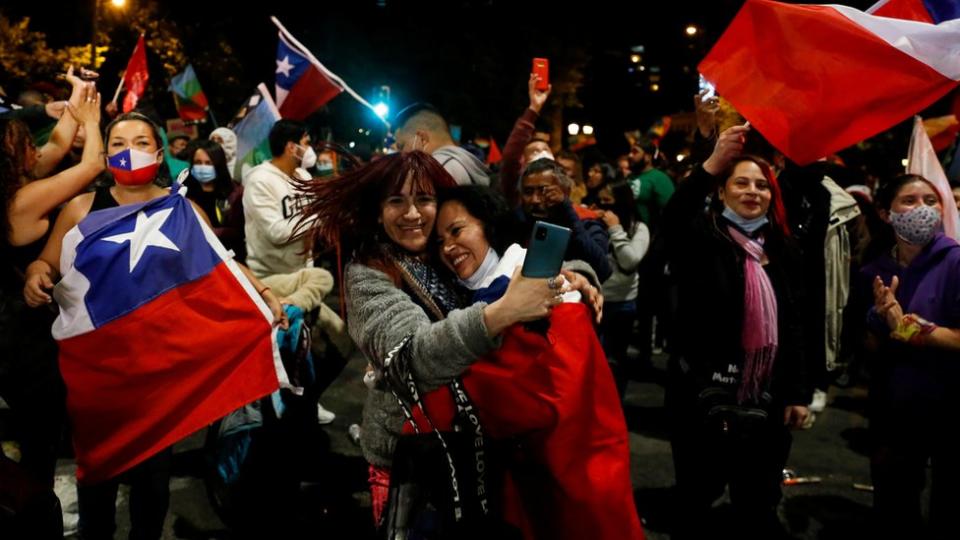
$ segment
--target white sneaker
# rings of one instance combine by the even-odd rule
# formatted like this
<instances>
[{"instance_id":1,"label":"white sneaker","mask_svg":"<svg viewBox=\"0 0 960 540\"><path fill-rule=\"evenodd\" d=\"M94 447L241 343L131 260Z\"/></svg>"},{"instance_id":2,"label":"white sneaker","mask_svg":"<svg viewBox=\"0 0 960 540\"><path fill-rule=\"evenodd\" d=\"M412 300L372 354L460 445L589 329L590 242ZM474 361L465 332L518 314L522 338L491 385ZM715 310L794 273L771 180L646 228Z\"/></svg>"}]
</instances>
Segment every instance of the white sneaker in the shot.
<instances>
[{"instance_id":1,"label":"white sneaker","mask_svg":"<svg viewBox=\"0 0 960 540\"><path fill-rule=\"evenodd\" d=\"M809 410L815 413L819 413L824 411L826 405L827 393L821 390L817 389L813 393L813 397L811 402L809 406Z\"/></svg>"},{"instance_id":2,"label":"white sneaker","mask_svg":"<svg viewBox=\"0 0 960 540\"><path fill-rule=\"evenodd\" d=\"M336 414L326 409L318 402L317 405L317 417L319 425L324 425L332 423L336 419Z\"/></svg>"}]
</instances>

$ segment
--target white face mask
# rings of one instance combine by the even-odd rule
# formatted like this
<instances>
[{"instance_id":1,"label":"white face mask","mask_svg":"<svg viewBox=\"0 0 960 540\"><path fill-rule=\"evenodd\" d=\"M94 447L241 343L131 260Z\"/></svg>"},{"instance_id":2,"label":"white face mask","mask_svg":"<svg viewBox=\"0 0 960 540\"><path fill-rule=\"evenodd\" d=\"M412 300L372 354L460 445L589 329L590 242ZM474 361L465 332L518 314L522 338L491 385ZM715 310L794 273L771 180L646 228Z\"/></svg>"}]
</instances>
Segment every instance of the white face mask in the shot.
<instances>
[{"instance_id":1,"label":"white face mask","mask_svg":"<svg viewBox=\"0 0 960 540\"><path fill-rule=\"evenodd\" d=\"M527 163L531 163L539 159L544 159L544 158L556 161L554 155L548 150L542 150L531 155Z\"/></svg>"},{"instance_id":2,"label":"white face mask","mask_svg":"<svg viewBox=\"0 0 960 540\"><path fill-rule=\"evenodd\" d=\"M301 167L307 169L312 168L316 164L317 160L317 156L313 148L308 145L306 149L301 157ZM299 148L304 148L304 147L298 145Z\"/></svg>"}]
</instances>

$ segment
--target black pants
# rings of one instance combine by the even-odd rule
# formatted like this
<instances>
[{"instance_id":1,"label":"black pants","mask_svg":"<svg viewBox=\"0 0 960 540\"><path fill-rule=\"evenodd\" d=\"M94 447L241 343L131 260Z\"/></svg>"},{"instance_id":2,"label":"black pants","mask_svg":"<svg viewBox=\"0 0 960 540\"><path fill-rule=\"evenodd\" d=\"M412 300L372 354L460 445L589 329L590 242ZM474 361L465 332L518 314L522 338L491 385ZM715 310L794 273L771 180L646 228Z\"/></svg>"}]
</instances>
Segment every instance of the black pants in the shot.
<instances>
[{"instance_id":1,"label":"black pants","mask_svg":"<svg viewBox=\"0 0 960 540\"><path fill-rule=\"evenodd\" d=\"M101 483L89 485L78 485L79 523L79 531L81 540L112 540L116 527L115 521L116 497L120 483L128 483L130 487L130 498L129 502L131 529L129 537L132 540L158 540L162 535L164 521L169 507L169 482L171 474L172 446L116 477Z\"/></svg>"},{"instance_id":2,"label":"black pants","mask_svg":"<svg viewBox=\"0 0 960 540\"><path fill-rule=\"evenodd\" d=\"M604 314L601 324L601 332L604 351L612 371L621 401L624 396L629 377L628 360L627 352L631 338L633 323L636 318L636 301L626 302L607 302L604 306Z\"/></svg>"},{"instance_id":3,"label":"black pants","mask_svg":"<svg viewBox=\"0 0 960 540\"><path fill-rule=\"evenodd\" d=\"M21 298L12 297L10 291L1 291L0 296L0 395L11 408L17 438L20 442L21 456L20 466L38 482L52 489L57 455L65 418L65 391L57 360L57 346L49 333L55 314L44 308L33 309L26 307Z\"/></svg>"},{"instance_id":4,"label":"black pants","mask_svg":"<svg viewBox=\"0 0 960 540\"><path fill-rule=\"evenodd\" d=\"M673 539L692 539L726 537L769 539L779 538L783 532L776 512L781 496L782 470L786 462L792 440L790 433L782 424L782 412L771 411L768 421L761 427L746 433L724 432L709 425L691 393L680 389L668 387L667 405L673 430L671 440L676 477L677 509ZM728 484L733 511L732 531L721 531L711 512L712 503L721 496Z\"/></svg>"},{"instance_id":5,"label":"black pants","mask_svg":"<svg viewBox=\"0 0 960 540\"><path fill-rule=\"evenodd\" d=\"M960 492L956 491L960 483L960 448L952 429L957 400L931 400L878 403L876 396L871 396L873 408L870 427L875 446L871 458L871 473L874 486L874 510L878 531L891 538L928 538L945 539L958 537L952 515L960 506ZM925 527L922 516L922 494L926 484L928 461L930 465L931 486L929 528Z\"/></svg>"}]
</instances>

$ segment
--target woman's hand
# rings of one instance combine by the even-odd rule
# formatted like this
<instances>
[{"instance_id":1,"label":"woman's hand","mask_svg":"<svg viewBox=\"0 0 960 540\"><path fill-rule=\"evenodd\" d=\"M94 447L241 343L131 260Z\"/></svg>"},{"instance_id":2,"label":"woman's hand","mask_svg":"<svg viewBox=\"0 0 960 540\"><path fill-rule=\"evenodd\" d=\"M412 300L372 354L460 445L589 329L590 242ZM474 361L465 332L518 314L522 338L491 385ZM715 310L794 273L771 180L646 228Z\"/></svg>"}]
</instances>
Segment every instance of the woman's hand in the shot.
<instances>
[{"instance_id":1,"label":"woman's hand","mask_svg":"<svg viewBox=\"0 0 960 540\"><path fill-rule=\"evenodd\" d=\"M285 330L289 329L289 321L280 301L272 292L269 287L268 287L261 292L261 297L269 308L274 318L273 325Z\"/></svg>"},{"instance_id":2,"label":"woman's hand","mask_svg":"<svg viewBox=\"0 0 960 540\"><path fill-rule=\"evenodd\" d=\"M810 412L807 406L792 405L785 408L784 417L784 425L791 429L799 429L803 426L810 414Z\"/></svg>"},{"instance_id":3,"label":"woman's hand","mask_svg":"<svg viewBox=\"0 0 960 540\"><path fill-rule=\"evenodd\" d=\"M81 124L87 124L92 123L96 124L98 130L101 116L100 109L100 104L101 98L95 87L91 85L87 85L81 91L81 99L79 107L67 102L67 109L74 118Z\"/></svg>"},{"instance_id":4,"label":"woman's hand","mask_svg":"<svg viewBox=\"0 0 960 540\"><path fill-rule=\"evenodd\" d=\"M550 279L536 278L526 278L521 275L521 267L517 266L505 293L502 297L484 309L484 320L488 331L488 335L495 336L514 323L531 321L543 318L550 314L554 306L562 302L560 285L561 275Z\"/></svg>"},{"instance_id":5,"label":"woman's hand","mask_svg":"<svg viewBox=\"0 0 960 540\"><path fill-rule=\"evenodd\" d=\"M609 230L612 226L620 225L621 223L618 217L614 212L606 210L595 210L598 216Z\"/></svg>"},{"instance_id":6,"label":"woman's hand","mask_svg":"<svg viewBox=\"0 0 960 540\"><path fill-rule=\"evenodd\" d=\"M732 126L722 132L718 138L713 152L709 158L704 162L703 167L705 171L714 176L721 174L730 164L735 159L742 154L745 141L745 136L750 130L749 124Z\"/></svg>"},{"instance_id":7,"label":"woman's hand","mask_svg":"<svg viewBox=\"0 0 960 540\"><path fill-rule=\"evenodd\" d=\"M583 302L590 306L595 314L597 324L601 323L604 299L602 294L597 288L592 285L586 277L578 273L568 270L562 270L561 273L566 279L568 283L562 292L573 291L579 291L583 297Z\"/></svg>"},{"instance_id":8,"label":"woman's hand","mask_svg":"<svg viewBox=\"0 0 960 540\"><path fill-rule=\"evenodd\" d=\"M875 309L878 315L884 319L890 329L894 330L899 326L904 315L902 308L895 296L896 291L899 285L899 278L894 276L889 287L885 286L881 278L876 276L873 283L873 290L875 302Z\"/></svg>"},{"instance_id":9,"label":"woman's hand","mask_svg":"<svg viewBox=\"0 0 960 540\"><path fill-rule=\"evenodd\" d=\"M42 266L46 266L41 261L36 261L27 268L24 290L24 297L27 304L31 307L35 308L52 302L52 297L45 291L51 291L54 285L49 272Z\"/></svg>"}]
</instances>

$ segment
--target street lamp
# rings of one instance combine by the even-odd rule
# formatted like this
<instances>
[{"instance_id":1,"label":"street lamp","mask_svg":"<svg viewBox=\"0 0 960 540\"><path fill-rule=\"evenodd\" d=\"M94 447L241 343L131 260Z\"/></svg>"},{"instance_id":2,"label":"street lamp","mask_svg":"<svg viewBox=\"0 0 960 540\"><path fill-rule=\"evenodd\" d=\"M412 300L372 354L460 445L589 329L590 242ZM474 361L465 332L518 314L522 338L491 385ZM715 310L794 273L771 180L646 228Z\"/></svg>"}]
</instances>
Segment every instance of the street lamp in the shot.
<instances>
[{"instance_id":1,"label":"street lamp","mask_svg":"<svg viewBox=\"0 0 960 540\"><path fill-rule=\"evenodd\" d=\"M389 106L385 103L379 102L374 105L374 113L382 119L386 118L389 112Z\"/></svg>"},{"instance_id":2,"label":"street lamp","mask_svg":"<svg viewBox=\"0 0 960 540\"><path fill-rule=\"evenodd\" d=\"M686 26L685 31L686 35L690 37L693 37L697 35L699 31L699 29L696 25L692 24L690 24Z\"/></svg>"},{"instance_id":3,"label":"street lamp","mask_svg":"<svg viewBox=\"0 0 960 540\"><path fill-rule=\"evenodd\" d=\"M641 56L638 54L632 54L630 57L631 62L634 63L639 63L641 60Z\"/></svg>"},{"instance_id":4,"label":"street lamp","mask_svg":"<svg viewBox=\"0 0 960 540\"><path fill-rule=\"evenodd\" d=\"M575 123L571 123L567 126L567 130L569 134L569 135L573 136L578 134L580 132L580 128L579 124Z\"/></svg>"},{"instance_id":5,"label":"street lamp","mask_svg":"<svg viewBox=\"0 0 960 540\"><path fill-rule=\"evenodd\" d=\"M582 133L585 135L589 136L593 134L594 130L593 126L588 124L587 124L582 127Z\"/></svg>"},{"instance_id":6,"label":"street lamp","mask_svg":"<svg viewBox=\"0 0 960 540\"><path fill-rule=\"evenodd\" d=\"M90 45L90 66L94 71L96 68L96 46L100 11L103 0L94 0L93 3L92 33ZM122 9L126 4L126 0L110 0L110 4L117 9Z\"/></svg>"}]
</instances>

